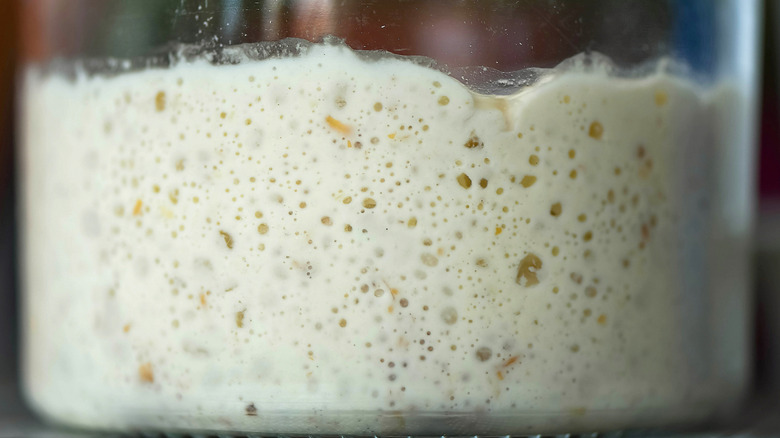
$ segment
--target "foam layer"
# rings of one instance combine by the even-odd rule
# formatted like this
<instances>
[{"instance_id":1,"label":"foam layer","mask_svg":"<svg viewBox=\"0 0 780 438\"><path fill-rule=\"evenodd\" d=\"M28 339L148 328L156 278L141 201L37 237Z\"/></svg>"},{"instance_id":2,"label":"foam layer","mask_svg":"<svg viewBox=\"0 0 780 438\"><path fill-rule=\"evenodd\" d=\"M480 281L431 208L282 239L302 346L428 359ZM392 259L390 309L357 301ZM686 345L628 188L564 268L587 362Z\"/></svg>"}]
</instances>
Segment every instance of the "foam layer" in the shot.
<instances>
[{"instance_id":1,"label":"foam layer","mask_svg":"<svg viewBox=\"0 0 780 438\"><path fill-rule=\"evenodd\" d=\"M691 296L704 288L696 256L688 252L701 242L686 230L708 220L701 204L715 110L691 85L660 73L636 80L570 70L512 96L478 96L443 73L397 59L366 62L340 46L312 46L303 56L215 66L197 62L110 77L27 77L24 169L27 312L27 390L36 406L57 419L92 426L160 425L211 429L361 433L410 431L403 418L422 412L468 414L488 431L494 415L510 427L547 430L613 412L639 420L665 407L690 416L721 387L704 385L696 364L709 357L688 334ZM334 420L328 413L354 411L361 414ZM284 412L305 417L291 425Z\"/></svg>"}]
</instances>

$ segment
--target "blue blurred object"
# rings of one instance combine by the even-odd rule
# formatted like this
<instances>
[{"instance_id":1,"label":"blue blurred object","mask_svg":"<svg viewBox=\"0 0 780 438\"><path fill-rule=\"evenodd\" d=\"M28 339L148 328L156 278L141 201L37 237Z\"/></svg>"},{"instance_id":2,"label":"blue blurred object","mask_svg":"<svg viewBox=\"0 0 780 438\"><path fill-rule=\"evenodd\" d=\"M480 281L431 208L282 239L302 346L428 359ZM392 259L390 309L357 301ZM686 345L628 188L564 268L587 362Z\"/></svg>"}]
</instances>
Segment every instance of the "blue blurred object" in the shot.
<instances>
[{"instance_id":1,"label":"blue blurred object","mask_svg":"<svg viewBox=\"0 0 780 438\"><path fill-rule=\"evenodd\" d=\"M695 72L707 75L711 74L717 65L716 54L720 52L716 49L717 39L716 30L717 26L715 10L712 0L672 0L671 8L675 11L671 15L674 19L672 41L672 53L687 63Z\"/></svg>"}]
</instances>

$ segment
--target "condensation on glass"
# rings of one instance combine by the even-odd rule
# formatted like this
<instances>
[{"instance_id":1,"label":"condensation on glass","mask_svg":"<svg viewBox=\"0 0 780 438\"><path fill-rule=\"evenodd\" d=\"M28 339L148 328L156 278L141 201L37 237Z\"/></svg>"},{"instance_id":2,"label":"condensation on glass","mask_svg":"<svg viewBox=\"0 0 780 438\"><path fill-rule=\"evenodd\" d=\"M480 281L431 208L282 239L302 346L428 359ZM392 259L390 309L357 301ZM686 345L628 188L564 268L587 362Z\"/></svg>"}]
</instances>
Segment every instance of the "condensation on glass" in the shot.
<instances>
[{"instance_id":1,"label":"condensation on glass","mask_svg":"<svg viewBox=\"0 0 780 438\"><path fill-rule=\"evenodd\" d=\"M597 431L703 422L732 411L745 396L748 377L748 254L751 226L757 18L757 2L491 1L141 1L42 0L25 3L23 94L20 100L24 386L31 407L56 423L93 429L280 434L519 434Z\"/></svg>"}]
</instances>

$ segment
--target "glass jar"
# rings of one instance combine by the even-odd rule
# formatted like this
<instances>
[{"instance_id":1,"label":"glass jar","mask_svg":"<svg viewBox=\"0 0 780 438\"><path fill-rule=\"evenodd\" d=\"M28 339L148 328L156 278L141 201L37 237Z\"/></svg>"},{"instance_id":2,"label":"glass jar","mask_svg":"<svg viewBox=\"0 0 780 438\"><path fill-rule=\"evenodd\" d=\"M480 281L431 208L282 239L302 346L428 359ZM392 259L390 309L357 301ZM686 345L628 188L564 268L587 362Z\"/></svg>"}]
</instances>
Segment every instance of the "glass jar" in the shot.
<instances>
[{"instance_id":1,"label":"glass jar","mask_svg":"<svg viewBox=\"0 0 780 438\"><path fill-rule=\"evenodd\" d=\"M595 431L701 422L734 409L746 393L748 378L748 255L753 206L753 153L758 23L757 1L458 1L213 1L39 0L26 3L20 162L24 285L24 385L30 405L47 419L72 426L119 430L307 434L515 434Z\"/></svg>"}]
</instances>

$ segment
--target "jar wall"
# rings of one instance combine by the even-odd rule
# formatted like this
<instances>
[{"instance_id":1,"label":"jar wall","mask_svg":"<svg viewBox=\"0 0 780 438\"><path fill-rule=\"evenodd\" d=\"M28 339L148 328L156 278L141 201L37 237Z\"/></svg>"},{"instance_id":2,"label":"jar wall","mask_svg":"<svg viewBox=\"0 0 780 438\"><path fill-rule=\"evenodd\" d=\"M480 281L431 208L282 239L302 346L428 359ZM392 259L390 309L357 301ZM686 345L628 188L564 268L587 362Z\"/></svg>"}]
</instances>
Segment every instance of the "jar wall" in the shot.
<instances>
[{"instance_id":1,"label":"jar wall","mask_svg":"<svg viewBox=\"0 0 780 438\"><path fill-rule=\"evenodd\" d=\"M27 3L24 91L20 104L24 309L24 383L31 406L54 421L88 428L334 434L509 434L595 431L707 421L739 405L748 383L748 252L751 229L757 2L594 2L459 2L444 9L438 2L208 2L48 1Z\"/></svg>"}]
</instances>

